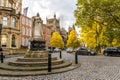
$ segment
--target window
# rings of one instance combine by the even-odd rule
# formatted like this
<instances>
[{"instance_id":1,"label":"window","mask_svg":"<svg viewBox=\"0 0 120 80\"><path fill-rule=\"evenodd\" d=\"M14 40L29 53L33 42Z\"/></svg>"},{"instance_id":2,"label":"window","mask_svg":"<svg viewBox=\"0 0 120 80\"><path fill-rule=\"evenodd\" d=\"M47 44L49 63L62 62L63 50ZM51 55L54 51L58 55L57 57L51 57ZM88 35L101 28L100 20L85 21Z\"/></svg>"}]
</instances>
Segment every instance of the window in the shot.
<instances>
[{"instance_id":1,"label":"window","mask_svg":"<svg viewBox=\"0 0 120 80\"><path fill-rule=\"evenodd\" d=\"M7 35L3 35L1 36L2 40L1 38L1 43L2 47L6 47L7 45Z\"/></svg>"},{"instance_id":2,"label":"window","mask_svg":"<svg viewBox=\"0 0 120 80\"><path fill-rule=\"evenodd\" d=\"M26 18L22 17L22 24L25 24L25 19Z\"/></svg>"},{"instance_id":3,"label":"window","mask_svg":"<svg viewBox=\"0 0 120 80\"><path fill-rule=\"evenodd\" d=\"M7 26L8 21L7 17L3 17L3 26Z\"/></svg>"},{"instance_id":4,"label":"window","mask_svg":"<svg viewBox=\"0 0 120 80\"><path fill-rule=\"evenodd\" d=\"M26 28L26 36L30 35L29 34L29 29Z\"/></svg>"},{"instance_id":5,"label":"window","mask_svg":"<svg viewBox=\"0 0 120 80\"><path fill-rule=\"evenodd\" d=\"M4 6L5 4L5 0L1 0L1 6Z\"/></svg>"},{"instance_id":6,"label":"window","mask_svg":"<svg viewBox=\"0 0 120 80\"><path fill-rule=\"evenodd\" d=\"M12 5L9 1L9 5L7 6L12 7Z\"/></svg>"},{"instance_id":7,"label":"window","mask_svg":"<svg viewBox=\"0 0 120 80\"><path fill-rule=\"evenodd\" d=\"M28 25L28 21L29 22L27 18L26 19L26 25Z\"/></svg>"},{"instance_id":8,"label":"window","mask_svg":"<svg viewBox=\"0 0 120 80\"><path fill-rule=\"evenodd\" d=\"M23 25L22 30L22 35L26 34L25 33L25 29Z\"/></svg>"},{"instance_id":9,"label":"window","mask_svg":"<svg viewBox=\"0 0 120 80\"><path fill-rule=\"evenodd\" d=\"M29 29L29 36L31 36L31 29Z\"/></svg>"},{"instance_id":10,"label":"window","mask_svg":"<svg viewBox=\"0 0 120 80\"><path fill-rule=\"evenodd\" d=\"M15 35L12 35L12 47L16 47L16 40Z\"/></svg>"},{"instance_id":11,"label":"window","mask_svg":"<svg viewBox=\"0 0 120 80\"><path fill-rule=\"evenodd\" d=\"M28 39L26 37L26 46L28 46Z\"/></svg>"},{"instance_id":12,"label":"window","mask_svg":"<svg viewBox=\"0 0 120 80\"><path fill-rule=\"evenodd\" d=\"M24 43L25 39L23 37L22 39L22 46L24 46Z\"/></svg>"},{"instance_id":13,"label":"window","mask_svg":"<svg viewBox=\"0 0 120 80\"><path fill-rule=\"evenodd\" d=\"M12 27L15 28L16 26L16 19L14 18L12 18Z\"/></svg>"}]
</instances>

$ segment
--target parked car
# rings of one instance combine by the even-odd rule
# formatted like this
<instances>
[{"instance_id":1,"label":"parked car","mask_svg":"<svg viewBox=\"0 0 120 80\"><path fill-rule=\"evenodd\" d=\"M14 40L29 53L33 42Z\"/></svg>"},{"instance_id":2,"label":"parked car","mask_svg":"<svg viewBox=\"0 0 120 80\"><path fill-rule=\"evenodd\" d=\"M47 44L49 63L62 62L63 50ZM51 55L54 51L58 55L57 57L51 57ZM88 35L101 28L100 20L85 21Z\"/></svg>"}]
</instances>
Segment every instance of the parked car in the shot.
<instances>
[{"instance_id":1,"label":"parked car","mask_svg":"<svg viewBox=\"0 0 120 80\"><path fill-rule=\"evenodd\" d=\"M73 52L73 48L70 47L66 49L67 53L72 53Z\"/></svg>"},{"instance_id":2,"label":"parked car","mask_svg":"<svg viewBox=\"0 0 120 80\"><path fill-rule=\"evenodd\" d=\"M55 53L60 52L60 49L59 48L55 48L54 51Z\"/></svg>"},{"instance_id":3,"label":"parked car","mask_svg":"<svg viewBox=\"0 0 120 80\"><path fill-rule=\"evenodd\" d=\"M116 47L107 47L103 52L104 55L107 56L120 56L120 49Z\"/></svg>"},{"instance_id":4,"label":"parked car","mask_svg":"<svg viewBox=\"0 0 120 80\"><path fill-rule=\"evenodd\" d=\"M75 52L79 55L96 55L96 52L88 50L89 49L84 48L80 48Z\"/></svg>"}]
</instances>

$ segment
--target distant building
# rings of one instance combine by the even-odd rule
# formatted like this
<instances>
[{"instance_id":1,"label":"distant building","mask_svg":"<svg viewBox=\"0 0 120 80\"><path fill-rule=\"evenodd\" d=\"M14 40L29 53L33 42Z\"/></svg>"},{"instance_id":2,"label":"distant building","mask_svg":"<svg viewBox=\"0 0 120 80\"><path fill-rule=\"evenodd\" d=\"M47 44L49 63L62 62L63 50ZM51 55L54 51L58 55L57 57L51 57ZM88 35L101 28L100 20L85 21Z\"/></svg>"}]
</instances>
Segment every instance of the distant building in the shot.
<instances>
[{"instance_id":1,"label":"distant building","mask_svg":"<svg viewBox=\"0 0 120 80\"><path fill-rule=\"evenodd\" d=\"M51 28L52 33L53 32L57 32L56 31L60 33L60 26L59 19L56 18L56 14L54 14L54 18L47 19L46 17L46 26L50 28Z\"/></svg>"},{"instance_id":2,"label":"distant building","mask_svg":"<svg viewBox=\"0 0 120 80\"><path fill-rule=\"evenodd\" d=\"M16 48L20 48L21 43L20 40L21 33L20 30L20 18L21 18L20 16L22 8L22 0L0 0L0 24L2 24L2 28L1 39L1 47L4 48L8 49L10 48L14 48L12 49Z\"/></svg>"},{"instance_id":3,"label":"distant building","mask_svg":"<svg viewBox=\"0 0 120 80\"><path fill-rule=\"evenodd\" d=\"M67 40L67 31L63 28L61 28L60 31L60 33L62 37L65 44L66 46Z\"/></svg>"}]
</instances>

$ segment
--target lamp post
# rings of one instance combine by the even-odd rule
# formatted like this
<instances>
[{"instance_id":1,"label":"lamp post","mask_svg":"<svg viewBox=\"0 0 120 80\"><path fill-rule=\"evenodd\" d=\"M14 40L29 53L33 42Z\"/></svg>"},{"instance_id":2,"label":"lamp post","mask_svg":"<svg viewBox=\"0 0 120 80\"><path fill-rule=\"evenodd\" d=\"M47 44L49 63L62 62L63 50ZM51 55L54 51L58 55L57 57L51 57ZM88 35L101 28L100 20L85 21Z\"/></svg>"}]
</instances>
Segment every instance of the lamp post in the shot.
<instances>
[{"instance_id":1,"label":"lamp post","mask_svg":"<svg viewBox=\"0 0 120 80\"><path fill-rule=\"evenodd\" d=\"M2 28L2 24L0 24L0 48L1 46L1 36Z\"/></svg>"},{"instance_id":2,"label":"lamp post","mask_svg":"<svg viewBox=\"0 0 120 80\"><path fill-rule=\"evenodd\" d=\"M1 59L1 63L5 62L4 61L3 57L3 53L2 50L3 52L1 45L1 34L2 28L2 24L0 24L0 47Z\"/></svg>"}]
</instances>

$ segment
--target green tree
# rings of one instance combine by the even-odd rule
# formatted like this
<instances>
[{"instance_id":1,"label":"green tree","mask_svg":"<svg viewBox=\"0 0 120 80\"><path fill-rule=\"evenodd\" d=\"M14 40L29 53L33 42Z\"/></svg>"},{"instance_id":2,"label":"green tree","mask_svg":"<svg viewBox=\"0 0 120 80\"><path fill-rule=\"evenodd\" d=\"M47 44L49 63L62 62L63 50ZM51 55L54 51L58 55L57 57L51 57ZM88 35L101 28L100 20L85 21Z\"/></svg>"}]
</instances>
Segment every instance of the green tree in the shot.
<instances>
[{"instance_id":1,"label":"green tree","mask_svg":"<svg viewBox=\"0 0 120 80\"><path fill-rule=\"evenodd\" d=\"M105 27L106 27L106 31L103 32L105 33L101 33L105 35L103 36L108 39L107 40L106 45L111 46L113 46L113 42L114 42L114 46L115 44L115 42L119 44L117 45L116 46L119 46L120 42L119 37L120 39L119 33L120 35L120 9L119 11L120 7L120 0L113 0L115 1L111 0L78 0L77 5L77 9L75 10L76 24L77 26L82 27L82 29L87 31L87 27L91 28L92 26L93 28L93 22L95 22L100 25L101 29L102 32L102 28ZM98 39L100 35L100 33L99 35L96 31L97 35ZM101 45L101 40L100 43Z\"/></svg>"},{"instance_id":2,"label":"green tree","mask_svg":"<svg viewBox=\"0 0 120 80\"><path fill-rule=\"evenodd\" d=\"M80 43L77 37L77 32L74 30L72 30L69 35L68 38L66 46L68 47L72 47L74 49L78 47L79 47Z\"/></svg>"},{"instance_id":3,"label":"green tree","mask_svg":"<svg viewBox=\"0 0 120 80\"><path fill-rule=\"evenodd\" d=\"M64 48L64 44L63 40L61 36L58 32L53 32L52 37L50 40L51 46L53 47Z\"/></svg>"}]
</instances>

